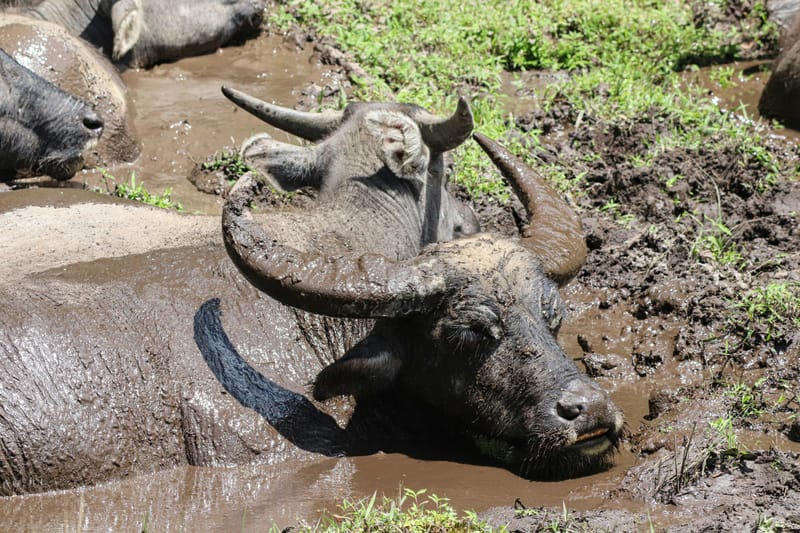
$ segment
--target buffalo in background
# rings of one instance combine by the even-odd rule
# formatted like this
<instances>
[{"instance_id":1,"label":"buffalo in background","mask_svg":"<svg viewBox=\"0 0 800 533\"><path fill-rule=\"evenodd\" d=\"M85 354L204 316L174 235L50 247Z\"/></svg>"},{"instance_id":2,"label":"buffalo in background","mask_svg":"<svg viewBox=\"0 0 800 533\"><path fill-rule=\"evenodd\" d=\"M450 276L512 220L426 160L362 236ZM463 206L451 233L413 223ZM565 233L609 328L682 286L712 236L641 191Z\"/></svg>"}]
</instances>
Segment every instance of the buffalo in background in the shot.
<instances>
[{"instance_id":1,"label":"buffalo in background","mask_svg":"<svg viewBox=\"0 0 800 533\"><path fill-rule=\"evenodd\" d=\"M183 0L179 2L160 0L54 0L28 1L0 0L0 48L29 70L91 106L104 123L104 134L90 153L85 154L84 165L88 167L108 166L118 162L133 162L140 153L140 146L133 128L126 88L114 66L104 52L120 64L136 67L147 67L156 63L209 52L239 36L254 32L258 27L265 6L263 0ZM0 131L0 159L6 161L18 160L11 146L20 140L5 129ZM31 141L33 146L44 146L67 141L52 139L49 129L32 127L30 131L36 133ZM18 166L46 175L54 165L29 159ZM81 166L69 164L54 170L56 179L69 179ZM18 104L11 93L0 93L0 104L7 110ZM44 117L50 110L42 108L29 111L28 115ZM28 155L37 156L33 148ZM16 177L6 172L9 178Z\"/></svg>"},{"instance_id":2,"label":"buffalo in background","mask_svg":"<svg viewBox=\"0 0 800 533\"><path fill-rule=\"evenodd\" d=\"M0 50L0 180L12 178L20 172L45 173L57 179L68 179L83 165L85 154L96 144L102 133L104 124L100 117L84 102L70 95L16 62L12 57Z\"/></svg>"},{"instance_id":3,"label":"buffalo in background","mask_svg":"<svg viewBox=\"0 0 800 533\"><path fill-rule=\"evenodd\" d=\"M48 21L64 27L70 34L80 37L113 59L132 67L148 67L157 63L210 52L239 36L253 33L259 26L265 6L265 0L4 0L6 11L22 14L30 18Z\"/></svg>"},{"instance_id":4,"label":"buffalo in background","mask_svg":"<svg viewBox=\"0 0 800 533\"><path fill-rule=\"evenodd\" d=\"M82 40L69 34L65 29L58 25L17 15L0 14L0 47L26 68L68 93L85 102L100 116L104 124L103 135L84 160L84 167L106 166L118 162L129 162L135 160L141 151L129 113L130 105L126 88L116 69L109 60L94 50ZM46 144L54 141L45 128L36 128L36 142ZM81 168L72 168L73 173ZM10 95L0 95L1 99ZM14 105L10 100L6 105Z\"/></svg>"},{"instance_id":5,"label":"buffalo in background","mask_svg":"<svg viewBox=\"0 0 800 533\"><path fill-rule=\"evenodd\" d=\"M771 74L764 88L759 101L759 111L763 117L776 119L788 127L795 129L800 129L800 8L800 3L792 0L782 2L773 2L773 17L781 28L781 35L779 43L781 51L774 62Z\"/></svg>"}]
</instances>

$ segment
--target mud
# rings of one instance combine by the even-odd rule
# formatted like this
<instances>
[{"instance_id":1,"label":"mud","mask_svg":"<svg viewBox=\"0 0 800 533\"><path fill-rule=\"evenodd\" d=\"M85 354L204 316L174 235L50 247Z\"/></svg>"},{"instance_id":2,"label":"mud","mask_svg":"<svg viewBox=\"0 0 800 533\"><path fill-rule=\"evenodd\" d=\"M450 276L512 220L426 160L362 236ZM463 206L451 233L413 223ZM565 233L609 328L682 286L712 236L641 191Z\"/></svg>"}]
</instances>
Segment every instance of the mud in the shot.
<instances>
[{"instance_id":1,"label":"mud","mask_svg":"<svg viewBox=\"0 0 800 533\"><path fill-rule=\"evenodd\" d=\"M108 170L118 181L127 182L132 174L151 192L159 193L172 188L172 199L182 204L186 211L207 214L220 214L222 201L218 196L201 193L186 179L195 167L217 152L236 150L243 140L255 133L266 132L285 142L298 144L299 140L266 125L258 119L239 109L222 95L220 89L223 84L239 89L264 100L292 107L299 101L314 101L319 91L335 91L343 75L319 62L310 43L302 48L293 40L277 35L264 35L238 46L222 48L214 54L183 59L146 70L129 69L122 74L132 105L133 122L142 146L142 153L134 163L110 166ZM74 182L103 190L113 189L113 184L103 177L99 170L82 172L74 178Z\"/></svg>"},{"instance_id":2,"label":"mud","mask_svg":"<svg viewBox=\"0 0 800 533\"><path fill-rule=\"evenodd\" d=\"M340 499L370 497L374 491L392 497L403 486L445 496L459 509L477 509L493 524L508 524L511 531L528 531L560 521L574 529L705 531L754 530L761 518L773 519L789 530L800 530L800 428L797 421L800 368L800 333L789 325L774 333L744 322L730 304L739 294L772 281L800 282L800 184L788 178L800 159L797 132L765 128L770 150L783 165L777 180L761 162L725 146L661 152L648 167L634 166L632 156L644 156L644 146L666 132L664 116L644 116L609 125L577 114L566 101L546 114L536 111L536 94L559 79L557 75L508 77L509 106L520 129L535 128L543 132L541 157L585 176L588 194L574 200L581 211L590 252L586 267L563 292L571 312L558 337L565 350L605 387L625 413L630 435L610 471L556 483L528 482L502 469L443 461L424 461L393 453L343 459L323 458L235 468L183 467L81 490L0 499L0 530L110 529L132 531L146 522L151 530L263 531L273 523L282 528L334 511ZM236 145L253 132L266 131L294 143L228 103L218 91L223 82L259 97L290 106L326 91L329 97L341 81L341 67L321 67L309 44L302 50L296 41L265 35L242 46L148 70L123 73L136 108L136 128L143 141L143 155L135 163L110 169L121 180L133 172L153 191L169 187L189 211L218 214L220 198L198 192L184 177L211 153ZM708 70L687 74L687 83L701 83L718 96L721 108L754 116L765 61L733 65L737 85L722 88ZM742 271L716 263L708 250L698 250L695 244L715 229L712 221L722 215L731 230L726 247L737 250L749 266ZM725 440L709 424L742 409L728 386L738 383L760 384L755 396L762 414L735 418L736 444ZM479 200L475 205L485 228L506 233L515 232L513 208ZM99 173L89 171L78 178L93 186L105 186ZM61 263L44 258L38 266L46 269ZM24 253L19 247L0 255Z\"/></svg>"}]
</instances>

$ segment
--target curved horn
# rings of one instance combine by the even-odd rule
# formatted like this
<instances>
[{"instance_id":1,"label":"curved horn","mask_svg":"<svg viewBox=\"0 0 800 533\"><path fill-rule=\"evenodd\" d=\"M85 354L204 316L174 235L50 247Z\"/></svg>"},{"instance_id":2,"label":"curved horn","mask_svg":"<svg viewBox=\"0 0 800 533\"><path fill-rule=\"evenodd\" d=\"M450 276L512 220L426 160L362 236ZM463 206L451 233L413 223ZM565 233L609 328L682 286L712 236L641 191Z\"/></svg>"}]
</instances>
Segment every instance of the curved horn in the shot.
<instances>
[{"instance_id":1,"label":"curved horn","mask_svg":"<svg viewBox=\"0 0 800 533\"><path fill-rule=\"evenodd\" d=\"M442 153L454 149L470 137L474 125L473 116L468 103L465 98L459 97L457 109L450 117L442 118L431 114L421 109L411 116L419 125L423 140L433 152Z\"/></svg>"},{"instance_id":2,"label":"curved horn","mask_svg":"<svg viewBox=\"0 0 800 533\"><path fill-rule=\"evenodd\" d=\"M341 124L343 113L334 111L326 111L319 113L302 112L267 103L238 90L223 86L221 89L223 94L233 103L272 126L312 142L318 141L332 132Z\"/></svg>"},{"instance_id":3,"label":"curved horn","mask_svg":"<svg viewBox=\"0 0 800 533\"><path fill-rule=\"evenodd\" d=\"M494 163L511 186L529 214L529 225L525 228L521 242L526 248L540 258L548 276L560 285L564 284L577 274L585 260L587 251L580 218L554 189L529 167L502 146L484 135L476 132L473 137Z\"/></svg>"},{"instance_id":4,"label":"curved horn","mask_svg":"<svg viewBox=\"0 0 800 533\"><path fill-rule=\"evenodd\" d=\"M245 174L234 187L223 209L222 226L225 245L230 257L247 279L259 289L285 304L315 313L341 317L372 318L408 315L431 308L446 289L445 277L436 260L420 256L404 261L395 262L377 254L327 256L310 252L303 252L282 243L266 233L265 229L254 220L247 207L256 195L259 187L252 174Z\"/></svg>"}]
</instances>

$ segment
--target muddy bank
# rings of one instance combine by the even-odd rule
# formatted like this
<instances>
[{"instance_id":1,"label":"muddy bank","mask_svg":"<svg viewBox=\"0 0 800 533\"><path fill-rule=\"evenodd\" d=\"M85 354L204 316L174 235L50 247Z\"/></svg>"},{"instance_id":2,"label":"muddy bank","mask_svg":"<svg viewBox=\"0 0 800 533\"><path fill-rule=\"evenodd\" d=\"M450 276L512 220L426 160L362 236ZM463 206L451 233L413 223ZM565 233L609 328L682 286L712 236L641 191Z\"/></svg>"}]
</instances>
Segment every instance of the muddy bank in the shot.
<instances>
[{"instance_id":1,"label":"muddy bank","mask_svg":"<svg viewBox=\"0 0 800 533\"><path fill-rule=\"evenodd\" d=\"M638 462L594 511L572 513L569 523L578 530L664 528L670 531L722 531L758 528L759 523L781 524L790 531L800 527L796 510L800 495L797 425L800 342L797 310L792 307L770 324L751 315L742 298L779 285L795 295L800 281L800 187L795 174L800 155L794 133L774 135L765 123L762 135L779 168L715 138L696 149L664 149L651 156L650 147L669 136L669 116L647 115L612 125L577 115L566 101L547 113L534 110L517 117L517 128L546 131L537 159L568 169L568 178L583 180L585 195L574 199L581 208L590 252L586 266L565 292L574 314L569 323L584 325L560 337L584 363L588 372L610 388L638 383L649 408L643 418L629 417L630 447ZM559 521L566 526L561 509L541 509L539 502L521 500L529 509L495 509L486 515L494 524L510 523L512 530L529 531ZM619 500L639 502L618 510Z\"/></svg>"}]
</instances>

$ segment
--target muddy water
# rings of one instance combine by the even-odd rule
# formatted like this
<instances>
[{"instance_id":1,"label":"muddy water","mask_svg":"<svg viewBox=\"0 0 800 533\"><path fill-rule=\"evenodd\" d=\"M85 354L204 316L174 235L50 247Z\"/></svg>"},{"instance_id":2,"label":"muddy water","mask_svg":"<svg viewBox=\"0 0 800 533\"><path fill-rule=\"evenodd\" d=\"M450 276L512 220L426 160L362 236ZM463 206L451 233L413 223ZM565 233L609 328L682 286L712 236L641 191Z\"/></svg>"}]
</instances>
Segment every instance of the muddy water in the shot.
<instances>
[{"instance_id":1,"label":"muddy water","mask_svg":"<svg viewBox=\"0 0 800 533\"><path fill-rule=\"evenodd\" d=\"M267 101L294 107L303 89L313 82L321 86L332 84L330 71L313 59L311 47L303 51L281 37L265 35L237 47L222 48L215 54L183 59L174 63L159 65L149 70L128 70L121 75L128 88L133 107L134 125L142 145L142 154L134 163L113 166L107 170L119 181L127 181L134 172L138 183L143 183L150 192L159 192L171 187L173 200L181 202L187 211L218 215L222 203L218 197L198 192L186 178L196 163L205 161L208 156L225 147L239 146L242 141L254 133L266 131L282 141L298 143L296 139L267 126L258 119L237 108L221 94L220 88L223 84L242 90ZM90 186L106 187L99 171L85 171L73 181L84 181Z\"/></svg>"},{"instance_id":2,"label":"muddy water","mask_svg":"<svg viewBox=\"0 0 800 533\"><path fill-rule=\"evenodd\" d=\"M312 522L325 512L335 512L342 498L367 498L373 494L395 496L402 488L421 489L446 497L459 509L484 510L494 506L509 506L518 498L527 506L561 506L563 501L571 509L591 509L599 506L608 507L607 494L617 488L626 471L636 461L632 454L623 450L611 470L596 475L559 482L532 482L522 479L503 469L444 461L423 461L396 454L385 454L341 459L323 458L272 464L224 468L182 467L86 489L41 495L0 499L0 531L109 530L137 530L146 521L151 531L181 530L194 531L263 531L273 524L282 528L303 521ZM602 337L619 334L620 321L612 317L594 315L593 297L575 302L578 311L573 321L564 325L560 340L574 357L577 333L589 331ZM628 424L637 427L646 411L647 392L640 383L603 383L626 413ZM621 344L610 348L624 353L627 347ZM630 509L641 509L641 504L630 504Z\"/></svg>"}]
</instances>

